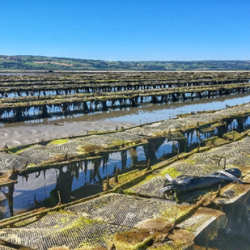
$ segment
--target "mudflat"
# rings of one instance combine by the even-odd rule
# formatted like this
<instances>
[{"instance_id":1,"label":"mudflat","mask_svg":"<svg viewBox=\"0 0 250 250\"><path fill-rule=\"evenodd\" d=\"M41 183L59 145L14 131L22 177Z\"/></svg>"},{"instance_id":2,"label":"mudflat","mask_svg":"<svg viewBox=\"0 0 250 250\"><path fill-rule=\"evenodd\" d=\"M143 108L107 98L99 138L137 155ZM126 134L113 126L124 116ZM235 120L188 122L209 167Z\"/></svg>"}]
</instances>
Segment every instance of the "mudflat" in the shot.
<instances>
[{"instance_id":1,"label":"mudflat","mask_svg":"<svg viewBox=\"0 0 250 250\"><path fill-rule=\"evenodd\" d=\"M10 147L15 146L26 144L35 143L44 140L49 140L57 138L87 134L89 130L90 131L97 130L102 131L115 130L117 126L126 128L133 125L133 123L125 122L119 122L98 120L92 121L77 121L73 120L73 121L46 122L38 124L23 124L23 123L12 125L7 125L1 128L0 129L0 148L7 144L9 148Z\"/></svg>"}]
</instances>

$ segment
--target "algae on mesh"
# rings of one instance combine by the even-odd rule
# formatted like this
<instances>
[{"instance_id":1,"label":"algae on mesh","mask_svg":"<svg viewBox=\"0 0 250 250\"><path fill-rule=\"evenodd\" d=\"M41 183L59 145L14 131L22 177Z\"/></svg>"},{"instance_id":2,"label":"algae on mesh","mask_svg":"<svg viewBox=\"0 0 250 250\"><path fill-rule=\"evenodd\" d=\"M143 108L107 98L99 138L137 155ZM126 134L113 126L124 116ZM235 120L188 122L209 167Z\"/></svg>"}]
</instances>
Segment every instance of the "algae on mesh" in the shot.
<instances>
[{"instance_id":1,"label":"algae on mesh","mask_svg":"<svg viewBox=\"0 0 250 250\"><path fill-rule=\"evenodd\" d=\"M177 171L176 167L167 167L167 168L161 171L160 174L166 176L164 175L169 174L172 178L176 178L178 176L182 174L181 172Z\"/></svg>"},{"instance_id":2,"label":"algae on mesh","mask_svg":"<svg viewBox=\"0 0 250 250\"><path fill-rule=\"evenodd\" d=\"M229 140L233 140L233 141L240 137L242 135L240 134L239 133L235 131L230 131L232 132L229 132L223 135L223 138Z\"/></svg>"},{"instance_id":3,"label":"algae on mesh","mask_svg":"<svg viewBox=\"0 0 250 250\"><path fill-rule=\"evenodd\" d=\"M113 244L118 248L116 249L131 250L135 250L146 249L147 246L149 241L155 237L151 235L149 231L144 230L132 229L131 231L127 231L119 233L115 233L113 240Z\"/></svg>"},{"instance_id":4,"label":"algae on mesh","mask_svg":"<svg viewBox=\"0 0 250 250\"><path fill-rule=\"evenodd\" d=\"M140 171L137 169L131 171L130 172L119 175L118 176L118 182L120 183L124 183L131 180L139 175L140 175Z\"/></svg>"},{"instance_id":5,"label":"algae on mesh","mask_svg":"<svg viewBox=\"0 0 250 250\"><path fill-rule=\"evenodd\" d=\"M25 145L14 147L7 150L10 151L12 153L17 154L21 153L27 149L31 148L36 144L29 144Z\"/></svg>"},{"instance_id":6,"label":"algae on mesh","mask_svg":"<svg viewBox=\"0 0 250 250\"><path fill-rule=\"evenodd\" d=\"M50 145L57 145L64 144L70 141L68 140L70 139L55 139L57 140L53 140L49 143L47 144Z\"/></svg>"}]
</instances>

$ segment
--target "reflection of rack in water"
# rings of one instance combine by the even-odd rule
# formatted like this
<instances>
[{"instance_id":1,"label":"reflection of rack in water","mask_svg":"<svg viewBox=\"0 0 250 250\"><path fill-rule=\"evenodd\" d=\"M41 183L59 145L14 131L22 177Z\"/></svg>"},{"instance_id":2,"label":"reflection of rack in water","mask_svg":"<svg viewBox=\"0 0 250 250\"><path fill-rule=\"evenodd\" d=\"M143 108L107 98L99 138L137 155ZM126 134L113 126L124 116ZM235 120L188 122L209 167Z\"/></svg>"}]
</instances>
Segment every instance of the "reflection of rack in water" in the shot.
<instances>
[{"instance_id":1,"label":"reflection of rack in water","mask_svg":"<svg viewBox=\"0 0 250 250\"><path fill-rule=\"evenodd\" d=\"M67 202L82 196L86 197L88 194L87 187L92 188L91 194L95 190L100 193L102 181L106 180L107 176L112 177L116 174L116 168L121 170L119 174L125 173L135 169L146 169L149 161L152 165L183 152L188 152L199 145L205 140L215 134L222 135L233 128L240 132L249 122L248 115L238 118L230 117L225 119L214 127L211 126L207 127L197 127L194 129L189 129L184 125L183 130L179 132L171 131L167 132L156 138L143 135L145 133L149 133L160 130L167 124L174 125L174 120L169 120L150 124L136 128L131 128L131 133L124 131L102 135L90 135L79 138L80 141L74 140L74 138L57 140L50 144L45 141L41 144L23 149L14 154L8 154L1 152L1 160L0 164L2 169L9 168L18 163L21 167L28 162L32 155L36 156L35 160L49 159L53 154L60 155L68 160L78 147L91 142L93 148L101 142L108 146L113 142L121 141L121 144L126 145L126 141L120 139L122 138L135 139L141 139L138 144L130 145L128 149L124 148L112 150L112 148L102 151L100 145L96 152L93 152L93 157L80 161L73 161L70 163L61 163L61 167L57 167L58 176L49 185L45 184L46 181L41 179L39 172L43 167L30 169L23 170L23 175L27 178L25 190L25 200L33 200L34 195L36 195L36 200L44 200L47 198L54 200L58 199L57 191L60 191L62 202ZM14 199L13 202L15 206L22 209L24 205L20 206L20 197L19 193L24 193L24 189L20 187L20 182L15 185ZM86 193L82 194L76 190L84 189ZM44 168L54 167L52 165L46 165ZM72 197L73 190L77 194ZM190 116L194 119L195 113ZM142 134L138 136L138 131ZM9 156L12 160L8 161ZM96 186L93 189L91 185ZM7 158L7 161L2 160Z\"/></svg>"}]
</instances>

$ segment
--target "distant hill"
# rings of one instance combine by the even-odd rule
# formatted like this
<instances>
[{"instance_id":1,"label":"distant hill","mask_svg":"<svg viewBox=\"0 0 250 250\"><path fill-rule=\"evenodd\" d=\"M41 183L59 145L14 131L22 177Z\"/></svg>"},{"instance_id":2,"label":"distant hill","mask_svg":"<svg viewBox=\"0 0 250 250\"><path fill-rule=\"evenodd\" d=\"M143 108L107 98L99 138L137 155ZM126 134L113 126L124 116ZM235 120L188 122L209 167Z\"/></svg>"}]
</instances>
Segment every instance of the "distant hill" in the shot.
<instances>
[{"instance_id":1,"label":"distant hill","mask_svg":"<svg viewBox=\"0 0 250 250\"><path fill-rule=\"evenodd\" d=\"M142 71L153 70L198 70L250 70L250 60L242 61L183 61L114 61L93 60L83 59L67 58L55 57L33 56L8 56L0 55L0 71L15 70L84 70L132 70L136 71L138 70Z\"/></svg>"}]
</instances>

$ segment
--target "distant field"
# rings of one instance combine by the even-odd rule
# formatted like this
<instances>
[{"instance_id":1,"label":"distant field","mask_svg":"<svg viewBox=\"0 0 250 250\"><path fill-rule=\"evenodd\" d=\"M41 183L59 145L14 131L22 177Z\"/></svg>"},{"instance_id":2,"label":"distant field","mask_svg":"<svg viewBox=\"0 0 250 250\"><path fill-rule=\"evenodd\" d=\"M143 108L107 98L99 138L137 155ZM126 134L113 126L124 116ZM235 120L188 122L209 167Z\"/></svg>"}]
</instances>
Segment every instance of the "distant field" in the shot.
<instances>
[{"instance_id":1,"label":"distant field","mask_svg":"<svg viewBox=\"0 0 250 250\"><path fill-rule=\"evenodd\" d=\"M152 70L157 71L166 70L166 71L195 70L250 70L250 60L240 61L137 61L139 62L131 61L114 61L92 60L85 59L65 58L54 57L32 56L8 56L0 55L0 71L15 70L103 70L108 71L121 70L144 71L148 71Z\"/></svg>"}]
</instances>

